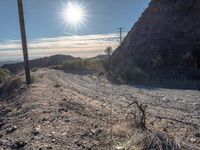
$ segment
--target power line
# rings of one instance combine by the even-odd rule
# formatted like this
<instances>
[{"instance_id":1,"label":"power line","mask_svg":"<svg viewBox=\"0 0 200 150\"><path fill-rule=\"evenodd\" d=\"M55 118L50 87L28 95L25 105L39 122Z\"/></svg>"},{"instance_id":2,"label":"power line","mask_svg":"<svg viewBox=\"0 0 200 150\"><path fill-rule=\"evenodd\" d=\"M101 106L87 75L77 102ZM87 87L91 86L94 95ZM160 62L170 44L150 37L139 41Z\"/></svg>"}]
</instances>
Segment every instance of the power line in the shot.
<instances>
[{"instance_id":1,"label":"power line","mask_svg":"<svg viewBox=\"0 0 200 150\"><path fill-rule=\"evenodd\" d=\"M22 0L18 0L18 8L19 18L21 33L22 45L23 49L24 65L25 71L26 81L27 85L31 84L30 69L29 64L28 53L27 42L26 37L25 24L24 17L23 6L23 2Z\"/></svg>"}]
</instances>

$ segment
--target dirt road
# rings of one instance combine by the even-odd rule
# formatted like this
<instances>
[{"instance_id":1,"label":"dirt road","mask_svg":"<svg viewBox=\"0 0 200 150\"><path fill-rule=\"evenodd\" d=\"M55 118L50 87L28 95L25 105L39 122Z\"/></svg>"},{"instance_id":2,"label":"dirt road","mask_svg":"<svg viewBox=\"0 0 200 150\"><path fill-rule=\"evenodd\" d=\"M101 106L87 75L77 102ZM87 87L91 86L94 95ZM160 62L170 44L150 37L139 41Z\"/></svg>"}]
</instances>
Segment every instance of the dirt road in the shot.
<instances>
[{"instance_id":1,"label":"dirt road","mask_svg":"<svg viewBox=\"0 0 200 150\"><path fill-rule=\"evenodd\" d=\"M178 90L139 86L119 85L112 84L105 79L90 74L78 75L47 69L41 69L33 73L36 79L35 83L29 87L24 89L16 95L5 101L0 102L0 107L1 111L0 116L0 149L15 149L19 148L28 149L67 149L71 150L84 149L117 149L115 145L119 143L120 139L113 139L112 134L116 136L115 129L117 125L116 120L123 120L126 115L127 105L132 102L131 97L135 97L140 103L147 105L147 126L150 130L166 132L168 134L175 137L177 141L183 145L188 145L193 149L198 149L200 145L200 92L191 90Z\"/></svg>"}]
</instances>

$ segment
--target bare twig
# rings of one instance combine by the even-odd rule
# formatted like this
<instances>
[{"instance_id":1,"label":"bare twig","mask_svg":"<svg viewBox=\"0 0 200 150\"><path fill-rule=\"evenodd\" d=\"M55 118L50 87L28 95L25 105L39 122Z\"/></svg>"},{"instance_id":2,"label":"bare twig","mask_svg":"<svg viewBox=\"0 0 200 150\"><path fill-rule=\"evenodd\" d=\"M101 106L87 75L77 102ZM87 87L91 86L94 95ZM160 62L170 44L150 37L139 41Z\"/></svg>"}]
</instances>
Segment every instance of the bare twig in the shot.
<instances>
[{"instance_id":1,"label":"bare twig","mask_svg":"<svg viewBox=\"0 0 200 150\"><path fill-rule=\"evenodd\" d=\"M159 116L155 116L155 118L162 119L169 120L183 124L188 125L195 126L196 129L197 128L198 130L198 127L196 127L195 124L191 122L188 122L180 120L173 118L166 117L162 116L163 117Z\"/></svg>"},{"instance_id":2,"label":"bare twig","mask_svg":"<svg viewBox=\"0 0 200 150\"><path fill-rule=\"evenodd\" d=\"M142 130L146 130L147 129L146 124L146 110L145 112L146 106L144 105L139 103L135 97L131 97L133 100L134 101L127 106L129 108L134 104L135 104L141 113L142 114L139 125L140 126Z\"/></svg>"}]
</instances>

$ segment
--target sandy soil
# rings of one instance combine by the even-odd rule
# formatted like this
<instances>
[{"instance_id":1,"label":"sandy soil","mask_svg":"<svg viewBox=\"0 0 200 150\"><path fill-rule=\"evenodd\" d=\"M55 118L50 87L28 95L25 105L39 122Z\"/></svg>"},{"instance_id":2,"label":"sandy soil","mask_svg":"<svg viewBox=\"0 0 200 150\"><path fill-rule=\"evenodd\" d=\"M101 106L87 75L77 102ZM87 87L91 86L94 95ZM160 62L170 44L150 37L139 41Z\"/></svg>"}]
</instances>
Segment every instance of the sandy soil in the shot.
<instances>
[{"instance_id":1,"label":"sandy soil","mask_svg":"<svg viewBox=\"0 0 200 150\"><path fill-rule=\"evenodd\" d=\"M171 136L175 137L176 141L181 145L183 149L200 149L200 92L192 90L178 90L139 86L119 85L112 84L103 78L97 78L97 76L89 74L83 75L76 75L48 69L41 69L33 73L37 81L29 87L25 87L6 100L0 101L0 149L24 149L28 150L35 149L44 150L49 149L62 150L77 150L82 149L86 150L127 149L139 149L135 147L127 148L135 131L127 122L126 118L129 111L127 107L132 101L131 97L135 97L140 103L147 105L147 125L148 129L157 132L161 131Z\"/></svg>"}]
</instances>

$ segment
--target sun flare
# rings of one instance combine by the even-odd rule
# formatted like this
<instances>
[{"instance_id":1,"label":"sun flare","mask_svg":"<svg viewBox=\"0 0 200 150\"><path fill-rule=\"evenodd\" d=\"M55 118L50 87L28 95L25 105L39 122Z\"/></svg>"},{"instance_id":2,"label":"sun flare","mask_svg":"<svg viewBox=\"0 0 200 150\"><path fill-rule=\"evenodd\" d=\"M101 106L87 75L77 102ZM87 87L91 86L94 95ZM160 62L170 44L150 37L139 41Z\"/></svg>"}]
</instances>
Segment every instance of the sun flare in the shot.
<instances>
[{"instance_id":1,"label":"sun flare","mask_svg":"<svg viewBox=\"0 0 200 150\"><path fill-rule=\"evenodd\" d=\"M84 7L82 5L75 3L68 3L65 7L63 11L63 15L62 15L65 22L69 25L73 27L77 27L79 25L83 24L85 22L86 14Z\"/></svg>"}]
</instances>

